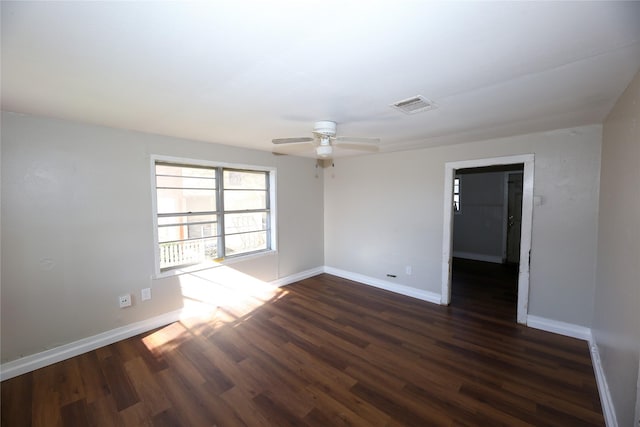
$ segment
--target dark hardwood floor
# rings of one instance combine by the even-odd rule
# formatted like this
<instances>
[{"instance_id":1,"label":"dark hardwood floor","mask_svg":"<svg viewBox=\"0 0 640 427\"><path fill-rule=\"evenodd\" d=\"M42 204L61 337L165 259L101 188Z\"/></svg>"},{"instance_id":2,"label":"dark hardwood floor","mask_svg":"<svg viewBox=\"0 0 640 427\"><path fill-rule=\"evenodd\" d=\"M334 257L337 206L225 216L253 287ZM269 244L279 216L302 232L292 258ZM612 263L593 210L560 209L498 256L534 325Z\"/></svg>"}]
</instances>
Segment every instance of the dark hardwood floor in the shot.
<instances>
[{"instance_id":1,"label":"dark hardwood floor","mask_svg":"<svg viewBox=\"0 0 640 427\"><path fill-rule=\"evenodd\" d=\"M518 264L499 264L456 258L452 259L452 285L451 306L471 312L477 315L516 323L517 315L517 296Z\"/></svg>"},{"instance_id":2,"label":"dark hardwood floor","mask_svg":"<svg viewBox=\"0 0 640 427\"><path fill-rule=\"evenodd\" d=\"M513 322L513 315L484 304L489 300L481 290L465 294L459 286L451 307L443 307L324 274L288 286L249 313L227 305L206 321L183 321L99 349L1 383L1 426L458 426L604 426L600 403L586 342L523 327ZM511 298L513 291L505 290L499 300Z\"/></svg>"}]
</instances>

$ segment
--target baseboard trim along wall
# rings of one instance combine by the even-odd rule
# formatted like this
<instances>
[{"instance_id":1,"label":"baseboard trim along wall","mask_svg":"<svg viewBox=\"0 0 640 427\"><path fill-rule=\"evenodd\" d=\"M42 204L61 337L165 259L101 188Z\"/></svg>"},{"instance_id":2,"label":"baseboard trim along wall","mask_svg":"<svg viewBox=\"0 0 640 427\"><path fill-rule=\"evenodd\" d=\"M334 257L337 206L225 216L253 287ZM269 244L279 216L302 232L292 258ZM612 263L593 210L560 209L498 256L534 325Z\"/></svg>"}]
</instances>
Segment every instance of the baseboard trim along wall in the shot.
<instances>
[{"instance_id":1,"label":"baseboard trim along wall","mask_svg":"<svg viewBox=\"0 0 640 427\"><path fill-rule=\"evenodd\" d=\"M288 285L323 273L324 271L324 267L317 267L317 268L306 270L302 272L293 274L270 282L274 287L279 287Z\"/></svg>"},{"instance_id":2,"label":"baseboard trim along wall","mask_svg":"<svg viewBox=\"0 0 640 427\"><path fill-rule=\"evenodd\" d=\"M0 382L14 377L76 356L136 335L174 322L180 320L181 310L176 310L148 319L120 327L95 335L85 338L41 352L23 357L0 365Z\"/></svg>"},{"instance_id":3,"label":"baseboard trim along wall","mask_svg":"<svg viewBox=\"0 0 640 427\"><path fill-rule=\"evenodd\" d=\"M113 343L169 324L180 320L183 310L176 310L155 317L123 326L44 351L17 359L0 365L0 382L23 374L82 354ZM275 287L281 287L320 274L325 270L323 266L312 269L281 278L269 283Z\"/></svg>"},{"instance_id":4,"label":"baseboard trim along wall","mask_svg":"<svg viewBox=\"0 0 640 427\"><path fill-rule=\"evenodd\" d=\"M526 325L533 328L555 333L562 335L580 339L586 341L590 341L591 337L591 332L590 328L560 321L544 318L532 315L527 315Z\"/></svg>"},{"instance_id":5,"label":"baseboard trim along wall","mask_svg":"<svg viewBox=\"0 0 640 427\"><path fill-rule=\"evenodd\" d=\"M589 346L591 358L605 421L607 427L618 427L613 404L605 374L603 369L597 345L593 337L592 330L586 327L559 321L544 318L532 315L527 315L527 326L546 331L587 341Z\"/></svg>"},{"instance_id":6,"label":"baseboard trim along wall","mask_svg":"<svg viewBox=\"0 0 640 427\"><path fill-rule=\"evenodd\" d=\"M605 423L607 427L618 427L618 424L608 383L602 366L598 347L592 335L589 341L592 362L602 407L603 411L603 415L605 419Z\"/></svg>"},{"instance_id":7,"label":"baseboard trim along wall","mask_svg":"<svg viewBox=\"0 0 640 427\"><path fill-rule=\"evenodd\" d=\"M440 304L441 298L440 294L428 291L417 289L412 287L406 286L360 274L338 269L331 267L325 267L323 272L346 279L351 280L385 290L437 304Z\"/></svg>"}]
</instances>

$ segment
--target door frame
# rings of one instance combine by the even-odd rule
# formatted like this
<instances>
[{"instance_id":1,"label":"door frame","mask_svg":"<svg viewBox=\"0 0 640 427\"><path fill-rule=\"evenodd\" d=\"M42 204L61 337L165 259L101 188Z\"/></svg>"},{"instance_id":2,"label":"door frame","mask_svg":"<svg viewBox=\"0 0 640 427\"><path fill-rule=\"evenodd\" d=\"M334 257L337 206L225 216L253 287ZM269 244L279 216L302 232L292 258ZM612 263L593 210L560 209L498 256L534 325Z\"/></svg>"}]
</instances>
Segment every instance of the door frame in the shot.
<instances>
[{"instance_id":1,"label":"door frame","mask_svg":"<svg viewBox=\"0 0 640 427\"><path fill-rule=\"evenodd\" d=\"M524 180L524 176L523 171L508 171L504 173L504 198L503 221L504 238L503 240L502 255L503 263L508 262L508 258L509 225L508 227L509 220L508 216L509 206L509 181L511 180L511 176L520 174L523 175L523 182Z\"/></svg>"},{"instance_id":2,"label":"door frame","mask_svg":"<svg viewBox=\"0 0 640 427\"><path fill-rule=\"evenodd\" d=\"M526 324L528 311L530 261L534 180L534 154L519 155L450 162L445 163L444 196L444 219L443 224L441 301L441 305L449 305L451 301L451 278L453 227L453 207L452 203L453 181L455 174L458 169L516 164L524 164L523 177L522 219L521 230L520 258L518 278L517 323Z\"/></svg>"}]
</instances>

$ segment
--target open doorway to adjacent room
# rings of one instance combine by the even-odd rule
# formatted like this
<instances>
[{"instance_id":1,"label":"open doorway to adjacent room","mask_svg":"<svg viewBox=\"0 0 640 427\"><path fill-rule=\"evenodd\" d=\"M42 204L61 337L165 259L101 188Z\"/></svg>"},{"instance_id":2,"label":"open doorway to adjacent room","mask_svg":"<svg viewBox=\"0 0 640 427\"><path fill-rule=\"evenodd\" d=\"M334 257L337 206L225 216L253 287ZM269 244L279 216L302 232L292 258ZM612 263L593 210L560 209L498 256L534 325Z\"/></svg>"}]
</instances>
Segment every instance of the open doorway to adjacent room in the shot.
<instances>
[{"instance_id":1,"label":"open doorway to adjacent room","mask_svg":"<svg viewBox=\"0 0 640 427\"><path fill-rule=\"evenodd\" d=\"M529 259L531 244L532 209L533 201L533 154L498 158L453 162L445 164L445 191L442 284L442 304L465 308L481 315L526 324L528 305L529 283Z\"/></svg>"},{"instance_id":2,"label":"open doorway to adjacent room","mask_svg":"<svg viewBox=\"0 0 640 427\"><path fill-rule=\"evenodd\" d=\"M451 275L451 306L459 307L482 316L515 322L517 315L517 292L521 234L522 212L523 164L502 165L457 169L454 180L454 197L453 236Z\"/></svg>"}]
</instances>

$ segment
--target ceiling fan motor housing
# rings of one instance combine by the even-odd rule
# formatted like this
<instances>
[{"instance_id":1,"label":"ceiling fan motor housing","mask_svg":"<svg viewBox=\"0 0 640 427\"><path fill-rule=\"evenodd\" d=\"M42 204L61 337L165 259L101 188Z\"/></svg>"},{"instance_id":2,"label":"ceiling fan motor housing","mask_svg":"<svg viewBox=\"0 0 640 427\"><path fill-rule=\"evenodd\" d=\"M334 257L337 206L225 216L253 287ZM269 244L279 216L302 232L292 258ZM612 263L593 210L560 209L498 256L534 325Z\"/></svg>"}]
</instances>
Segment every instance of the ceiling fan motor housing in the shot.
<instances>
[{"instance_id":1,"label":"ceiling fan motor housing","mask_svg":"<svg viewBox=\"0 0 640 427\"><path fill-rule=\"evenodd\" d=\"M332 121L319 121L315 123L313 132L317 134L332 137L336 135L336 123Z\"/></svg>"}]
</instances>

